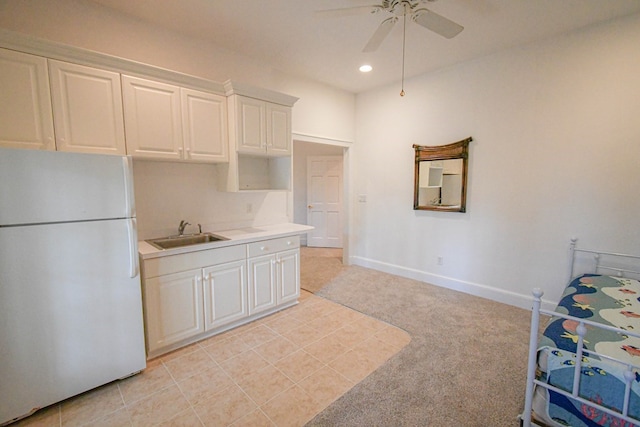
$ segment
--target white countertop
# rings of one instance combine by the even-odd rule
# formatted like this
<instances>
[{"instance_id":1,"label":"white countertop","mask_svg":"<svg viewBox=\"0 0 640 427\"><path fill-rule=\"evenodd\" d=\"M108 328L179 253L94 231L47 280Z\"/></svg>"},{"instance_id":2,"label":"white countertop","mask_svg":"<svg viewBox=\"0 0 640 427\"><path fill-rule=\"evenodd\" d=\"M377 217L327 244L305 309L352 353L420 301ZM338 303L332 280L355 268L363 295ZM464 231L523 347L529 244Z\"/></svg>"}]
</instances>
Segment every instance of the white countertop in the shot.
<instances>
[{"instance_id":1,"label":"white countertop","mask_svg":"<svg viewBox=\"0 0 640 427\"><path fill-rule=\"evenodd\" d=\"M144 241L138 241L138 251L140 256L144 259L148 259L179 254L210 249L247 243L274 238L303 234L315 228L313 226L291 223L284 223L282 224L266 225L262 226L218 231L211 233L229 240L218 241L169 249L159 249Z\"/></svg>"}]
</instances>

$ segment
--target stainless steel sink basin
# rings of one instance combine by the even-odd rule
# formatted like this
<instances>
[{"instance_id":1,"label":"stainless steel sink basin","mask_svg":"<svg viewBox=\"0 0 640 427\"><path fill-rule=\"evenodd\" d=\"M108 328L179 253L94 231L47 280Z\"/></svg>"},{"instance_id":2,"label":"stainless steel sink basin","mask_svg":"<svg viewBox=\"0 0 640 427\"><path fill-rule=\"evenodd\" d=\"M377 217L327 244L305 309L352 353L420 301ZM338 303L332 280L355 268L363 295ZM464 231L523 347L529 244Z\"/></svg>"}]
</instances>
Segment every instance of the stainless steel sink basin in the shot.
<instances>
[{"instance_id":1,"label":"stainless steel sink basin","mask_svg":"<svg viewBox=\"0 0 640 427\"><path fill-rule=\"evenodd\" d=\"M223 241L228 239L209 233L202 233L202 234L174 236L156 239L146 240L150 244L159 249L169 249L179 247L208 243L218 241Z\"/></svg>"}]
</instances>

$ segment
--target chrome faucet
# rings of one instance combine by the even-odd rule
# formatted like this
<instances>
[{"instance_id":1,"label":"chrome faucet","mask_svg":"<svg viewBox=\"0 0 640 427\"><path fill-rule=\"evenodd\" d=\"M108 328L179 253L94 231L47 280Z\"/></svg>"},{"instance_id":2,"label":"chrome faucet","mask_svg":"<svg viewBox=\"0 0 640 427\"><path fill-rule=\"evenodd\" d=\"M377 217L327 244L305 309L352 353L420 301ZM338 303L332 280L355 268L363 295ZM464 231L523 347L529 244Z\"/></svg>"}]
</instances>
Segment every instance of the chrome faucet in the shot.
<instances>
[{"instance_id":1,"label":"chrome faucet","mask_svg":"<svg viewBox=\"0 0 640 427\"><path fill-rule=\"evenodd\" d=\"M186 220L181 220L180 224L178 228L178 232L180 236L182 236L187 225L189 225L191 224L185 221Z\"/></svg>"}]
</instances>

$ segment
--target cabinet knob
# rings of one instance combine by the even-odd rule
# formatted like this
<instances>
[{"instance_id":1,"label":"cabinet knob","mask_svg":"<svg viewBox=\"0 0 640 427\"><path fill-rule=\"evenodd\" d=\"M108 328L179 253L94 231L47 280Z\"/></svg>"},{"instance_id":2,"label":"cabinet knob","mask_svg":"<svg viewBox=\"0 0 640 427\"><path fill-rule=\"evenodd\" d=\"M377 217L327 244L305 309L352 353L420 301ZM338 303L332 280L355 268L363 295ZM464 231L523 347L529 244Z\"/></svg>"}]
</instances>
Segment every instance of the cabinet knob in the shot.
<instances>
[{"instance_id":1,"label":"cabinet knob","mask_svg":"<svg viewBox=\"0 0 640 427\"><path fill-rule=\"evenodd\" d=\"M313 207L313 205L308 205L308 209L312 209Z\"/></svg>"},{"instance_id":2,"label":"cabinet knob","mask_svg":"<svg viewBox=\"0 0 640 427\"><path fill-rule=\"evenodd\" d=\"M268 248L265 246L261 246L260 249L262 251L264 251Z\"/></svg>"},{"instance_id":3,"label":"cabinet knob","mask_svg":"<svg viewBox=\"0 0 640 427\"><path fill-rule=\"evenodd\" d=\"M291 241L287 241L287 245L289 246L293 243Z\"/></svg>"}]
</instances>

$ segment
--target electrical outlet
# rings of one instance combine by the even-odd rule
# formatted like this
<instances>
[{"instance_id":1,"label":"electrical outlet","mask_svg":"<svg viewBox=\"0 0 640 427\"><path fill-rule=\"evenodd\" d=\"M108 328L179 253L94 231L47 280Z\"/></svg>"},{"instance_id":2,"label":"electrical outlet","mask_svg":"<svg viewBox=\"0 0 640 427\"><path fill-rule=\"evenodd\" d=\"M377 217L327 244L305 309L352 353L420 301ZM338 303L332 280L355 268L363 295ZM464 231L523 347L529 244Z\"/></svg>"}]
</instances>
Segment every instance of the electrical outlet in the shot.
<instances>
[{"instance_id":1,"label":"electrical outlet","mask_svg":"<svg viewBox=\"0 0 640 427\"><path fill-rule=\"evenodd\" d=\"M443 265L444 263L443 258L442 256L438 256L437 259L437 264L439 265Z\"/></svg>"},{"instance_id":2,"label":"electrical outlet","mask_svg":"<svg viewBox=\"0 0 640 427\"><path fill-rule=\"evenodd\" d=\"M246 213L252 213L253 211L253 205L251 203L247 203L246 206Z\"/></svg>"},{"instance_id":3,"label":"electrical outlet","mask_svg":"<svg viewBox=\"0 0 640 427\"><path fill-rule=\"evenodd\" d=\"M358 200L360 203L364 203L367 202L367 196L363 194L359 194L361 195L358 195Z\"/></svg>"}]
</instances>

